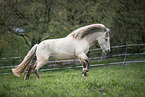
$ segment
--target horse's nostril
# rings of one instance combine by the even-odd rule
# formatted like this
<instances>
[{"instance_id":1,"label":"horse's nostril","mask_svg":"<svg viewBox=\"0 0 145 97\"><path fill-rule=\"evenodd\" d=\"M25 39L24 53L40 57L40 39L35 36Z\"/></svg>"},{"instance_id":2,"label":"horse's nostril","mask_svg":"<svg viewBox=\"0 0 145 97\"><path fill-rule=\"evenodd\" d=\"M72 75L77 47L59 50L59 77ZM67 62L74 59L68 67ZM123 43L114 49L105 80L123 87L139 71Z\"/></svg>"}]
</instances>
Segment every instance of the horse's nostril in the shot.
<instances>
[{"instance_id":1,"label":"horse's nostril","mask_svg":"<svg viewBox=\"0 0 145 97\"><path fill-rule=\"evenodd\" d=\"M110 49L107 49L106 52L110 52Z\"/></svg>"},{"instance_id":2,"label":"horse's nostril","mask_svg":"<svg viewBox=\"0 0 145 97\"><path fill-rule=\"evenodd\" d=\"M112 51L110 50L109 48L108 52Z\"/></svg>"}]
</instances>

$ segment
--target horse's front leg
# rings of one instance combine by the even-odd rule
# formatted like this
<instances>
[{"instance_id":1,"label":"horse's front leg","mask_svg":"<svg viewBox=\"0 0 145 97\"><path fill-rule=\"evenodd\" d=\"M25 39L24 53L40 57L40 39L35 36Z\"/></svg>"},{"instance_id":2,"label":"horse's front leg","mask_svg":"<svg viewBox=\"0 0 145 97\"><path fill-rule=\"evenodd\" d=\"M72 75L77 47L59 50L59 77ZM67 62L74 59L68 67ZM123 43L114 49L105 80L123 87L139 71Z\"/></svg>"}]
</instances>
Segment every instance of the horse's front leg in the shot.
<instances>
[{"instance_id":1,"label":"horse's front leg","mask_svg":"<svg viewBox=\"0 0 145 97\"><path fill-rule=\"evenodd\" d=\"M79 55L78 53L78 58L79 58L82 65L83 71L82 73L85 78L87 75L88 70L89 72L90 61L88 57L87 57L85 53L80 53Z\"/></svg>"},{"instance_id":2,"label":"horse's front leg","mask_svg":"<svg viewBox=\"0 0 145 97\"><path fill-rule=\"evenodd\" d=\"M90 64L90 60L88 59L84 60L86 61L81 62L83 70L83 72L82 73L85 78L87 75L88 70L89 71Z\"/></svg>"},{"instance_id":3,"label":"horse's front leg","mask_svg":"<svg viewBox=\"0 0 145 97\"><path fill-rule=\"evenodd\" d=\"M82 76L87 76L86 66L85 62L81 62L83 70L82 72Z\"/></svg>"},{"instance_id":4,"label":"horse's front leg","mask_svg":"<svg viewBox=\"0 0 145 97\"><path fill-rule=\"evenodd\" d=\"M86 59L86 67L87 73L89 71L90 65L90 60L88 59Z\"/></svg>"}]
</instances>

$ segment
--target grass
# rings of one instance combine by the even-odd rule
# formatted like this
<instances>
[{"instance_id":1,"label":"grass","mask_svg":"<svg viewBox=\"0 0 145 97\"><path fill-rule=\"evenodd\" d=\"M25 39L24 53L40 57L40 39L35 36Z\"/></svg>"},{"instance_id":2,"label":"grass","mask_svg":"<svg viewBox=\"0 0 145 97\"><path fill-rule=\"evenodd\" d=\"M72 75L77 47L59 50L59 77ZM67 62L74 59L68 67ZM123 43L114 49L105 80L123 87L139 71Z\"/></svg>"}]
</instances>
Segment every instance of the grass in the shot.
<instances>
[{"instance_id":1,"label":"grass","mask_svg":"<svg viewBox=\"0 0 145 97\"><path fill-rule=\"evenodd\" d=\"M41 79L37 80L36 79L34 73L30 76L30 80L25 80L27 81L23 81L24 75L23 76L19 78L13 75L14 74L6 75L0 75L0 97L105 97L145 97L145 67L144 63L137 63L135 64L126 66L124 70L122 66L105 67L97 68L92 68L89 72L89 76L85 78L83 77L82 77L81 73L82 69L66 69L55 71L44 72L40 72Z\"/></svg>"}]
</instances>

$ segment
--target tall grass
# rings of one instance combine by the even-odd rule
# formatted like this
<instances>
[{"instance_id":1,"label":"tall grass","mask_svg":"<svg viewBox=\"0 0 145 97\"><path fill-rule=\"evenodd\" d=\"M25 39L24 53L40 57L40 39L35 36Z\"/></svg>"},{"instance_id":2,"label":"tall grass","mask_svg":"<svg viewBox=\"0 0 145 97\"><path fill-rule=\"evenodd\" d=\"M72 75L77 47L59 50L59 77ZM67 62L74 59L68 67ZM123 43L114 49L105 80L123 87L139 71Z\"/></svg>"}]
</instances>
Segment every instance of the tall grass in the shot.
<instances>
[{"instance_id":1,"label":"tall grass","mask_svg":"<svg viewBox=\"0 0 145 97\"><path fill-rule=\"evenodd\" d=\"M22 77L18 78L16 76L12 75L0 75L0 96L3 97L32 97L104 97L102 96L111 97L144 97L145 95L145 65L142 63L137 63L137 64L126 66L123 70L122 66L109 67L93 68L89 71L89 76L85 78L81 76L81 69L67 69L55 71L44 72L40 72L41 79L37 80L36 79L34 74L31 75L30 80L23 81L24 74Z\"/></svg>"}]
</instances>

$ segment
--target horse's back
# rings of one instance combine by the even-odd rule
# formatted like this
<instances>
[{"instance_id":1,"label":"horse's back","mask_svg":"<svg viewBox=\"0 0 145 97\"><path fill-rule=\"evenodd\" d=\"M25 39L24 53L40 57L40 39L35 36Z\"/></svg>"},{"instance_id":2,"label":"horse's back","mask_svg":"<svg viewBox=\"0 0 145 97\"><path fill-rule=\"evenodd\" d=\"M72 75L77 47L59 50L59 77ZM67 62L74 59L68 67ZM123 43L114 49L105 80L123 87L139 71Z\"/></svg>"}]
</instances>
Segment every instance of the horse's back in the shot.
<instances>
[{"instance_id":1,"label":"horse's back","mask_svg":"<svg viewBox=\"0 0 145 97\"><path fill-rule=\"evenodd\" d=\"M43 56L47 57L51 57L50 56L55 58L56 59L67 59L74 58L75 56L75 42L69 39L65 38L61 38L59 39L50 39L43 41L38 45L37 49L36 54L39 58L39 56L45 57Z\"/></svg>"}]
</instances>

